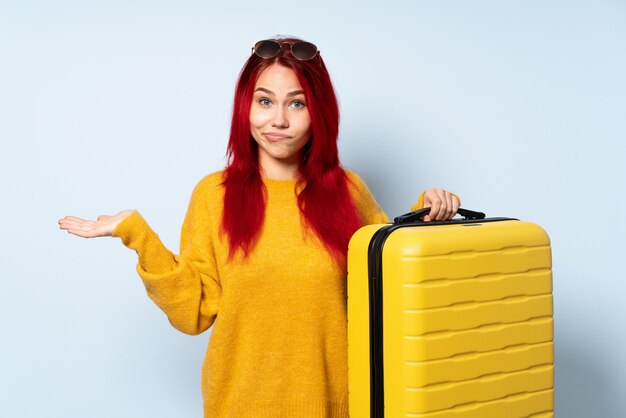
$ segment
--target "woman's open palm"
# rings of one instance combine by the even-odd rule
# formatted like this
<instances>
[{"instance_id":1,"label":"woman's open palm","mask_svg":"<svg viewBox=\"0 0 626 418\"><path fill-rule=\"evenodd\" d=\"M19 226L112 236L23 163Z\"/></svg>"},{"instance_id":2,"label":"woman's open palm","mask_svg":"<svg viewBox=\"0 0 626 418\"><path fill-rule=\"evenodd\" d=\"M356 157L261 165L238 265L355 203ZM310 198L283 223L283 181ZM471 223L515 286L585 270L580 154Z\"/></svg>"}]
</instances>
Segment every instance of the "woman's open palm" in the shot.
<instances>
[{"instance_id":1,"label":"woman's open palm","mask_svg":"<svg viewBox=\"0 0 626 418\"><path fill-rule=\"evenodd\" d=\"M82 219L74 216L66 216L58 221L60 228L66 230L70 233L81 237L88 238L111 236L114 229L121 221L134 212L133 210L124 210L113 216L103 215L98 216L95 221Z\"/></svg>"}]
</instances>

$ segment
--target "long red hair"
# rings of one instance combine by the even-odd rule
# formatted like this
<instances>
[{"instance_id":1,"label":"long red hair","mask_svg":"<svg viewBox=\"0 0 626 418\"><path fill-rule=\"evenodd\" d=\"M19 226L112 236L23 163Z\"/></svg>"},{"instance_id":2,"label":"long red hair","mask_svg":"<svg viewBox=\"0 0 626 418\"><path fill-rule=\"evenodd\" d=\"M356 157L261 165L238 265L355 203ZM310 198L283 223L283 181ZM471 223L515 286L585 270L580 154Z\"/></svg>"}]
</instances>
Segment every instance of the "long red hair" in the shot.
<instances>
[{"instance_id":1,"label":"long red hair","mask_svg":"<svg viewBox=\"0 0 626 418\"><path fill-rule=\"evenodd\" d=\"M260 235L264 219L267 191L261 177L258 159L258 145L251 135L249 117L254 88L260 73L275 62L294 71L304 92L311 123L311 138L304 147L298 169L299 176L297 184L299 192L297 199L303 224L317 235L339 267L345 269L348 243L352 235L361 225L358 212L349 192L347 175L339 164L337 143L339 124L339 107L331 80L322 58L318 53L312 60L300 61L292 56L289 48L283 48L278 56L271 59L264 59L252 54L243 67L236 86L230 135L227 151L228 160L225 179L222 184L225 188L224 207L221 228L221 232L227 234L229 239L229 260L234 257L238 249L242 250L245 258L250 254ZM275 39L280 42L294 42L300 40L295 38Z\"/></svg>"}]
</instances>

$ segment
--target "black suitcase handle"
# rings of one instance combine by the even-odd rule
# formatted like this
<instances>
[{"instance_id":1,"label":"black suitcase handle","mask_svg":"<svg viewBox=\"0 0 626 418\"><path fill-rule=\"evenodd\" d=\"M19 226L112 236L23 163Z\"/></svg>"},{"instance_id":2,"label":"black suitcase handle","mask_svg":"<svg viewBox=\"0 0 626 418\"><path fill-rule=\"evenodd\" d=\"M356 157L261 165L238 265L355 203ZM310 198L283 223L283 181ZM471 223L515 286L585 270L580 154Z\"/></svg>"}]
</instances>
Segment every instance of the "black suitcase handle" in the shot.
<instances>
[{"instance_id":1,"label":"black suitcase handle","mask_svg":"<svg viewBox=\"0 0 626 418\"><path fill-rule=\"evenodd\" d=\"M428 207L427 208L419 209L415 211L404 214L394 218L394 225L406 224L407 223L424 222L421 218L429 213L432 208ZM457 212L460 215L464 217L464 220L470 220L485 219L486 216L485 213L459 208Z\"/></svg>"}]
</instances>

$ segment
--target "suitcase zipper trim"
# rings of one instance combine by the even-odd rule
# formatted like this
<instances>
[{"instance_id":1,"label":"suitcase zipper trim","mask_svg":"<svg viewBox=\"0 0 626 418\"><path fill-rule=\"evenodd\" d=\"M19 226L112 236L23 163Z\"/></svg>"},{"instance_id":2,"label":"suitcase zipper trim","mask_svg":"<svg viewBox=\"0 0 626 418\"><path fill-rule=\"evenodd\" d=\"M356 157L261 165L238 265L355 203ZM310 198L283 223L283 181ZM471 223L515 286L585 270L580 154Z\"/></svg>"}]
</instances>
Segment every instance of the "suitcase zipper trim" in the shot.
<instances>
[{"instance_id":1,"label":"suitcase zipper trim","mask_svg":"<svg viewBox=\"0 0 626 418\"><path fill-rule=\"evenodd\" d=\"M370 342L370 418L384 418L384 374L383 365L384 361L383 352L382 287L382 249L386 240L391 233L399 228L412 227L457 224L473 224L489 222L512 220L520 220L513 218L497 217L493 218L444 221L436 221L401 224L389 224L380 228L372 237L369 244L368 253L369 320Z\"/></svg>"},{"instance_id":2,"label":"suitcase zipper trim","mask_svg":"<svg viewBox=\"0 0 626 418\"><path fill-rule=\"evenodd\" d=\"M382 314L382 248L388 236L396 229L405 225L391 225L380 228L371 239L368 251L369 296L370 330L370 414L371 418L384 418L384 384L383 361Z\"/></svg>"}]
</instances>

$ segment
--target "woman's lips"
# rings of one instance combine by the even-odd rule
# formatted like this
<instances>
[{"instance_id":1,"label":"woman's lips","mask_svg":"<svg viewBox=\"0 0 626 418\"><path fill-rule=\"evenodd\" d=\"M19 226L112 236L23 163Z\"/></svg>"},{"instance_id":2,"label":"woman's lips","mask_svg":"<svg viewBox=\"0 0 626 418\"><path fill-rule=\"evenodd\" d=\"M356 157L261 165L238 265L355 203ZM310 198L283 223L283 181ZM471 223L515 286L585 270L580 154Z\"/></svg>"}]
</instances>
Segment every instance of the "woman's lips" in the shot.
<instances>
[{"instance_id":1,"label":"woman's lips","mask_svg":"<svg viewBox=\"0 0 626 418\"><path fill-rule=\"evenodd\" d=\"M263 135L268 141L273 142L277 142L290 137L287 135L275 133L264 133Z\"/></svg>"}]
</instances>

